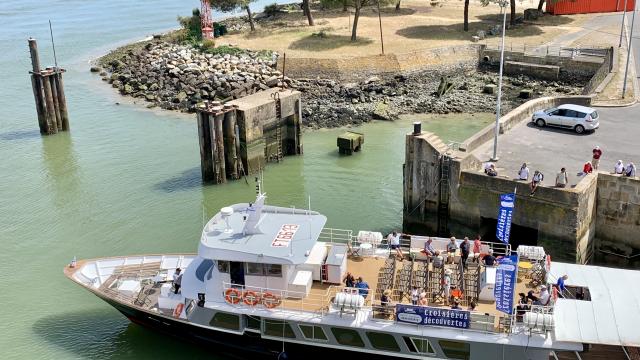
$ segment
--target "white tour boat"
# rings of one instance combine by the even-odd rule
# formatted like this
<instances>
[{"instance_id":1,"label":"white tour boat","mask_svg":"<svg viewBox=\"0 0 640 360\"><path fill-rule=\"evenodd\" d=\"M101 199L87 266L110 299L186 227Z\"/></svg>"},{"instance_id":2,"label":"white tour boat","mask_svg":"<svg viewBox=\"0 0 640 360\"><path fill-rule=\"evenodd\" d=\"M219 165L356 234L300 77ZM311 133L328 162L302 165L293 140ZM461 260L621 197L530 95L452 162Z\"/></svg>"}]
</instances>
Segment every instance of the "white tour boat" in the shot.
<instances>
[{"instance_id":1,"label":"white tour boat","mask_svg":"<svg viewBox=\"0 0 640 360\"><path fill-rule=\"evenodd\" d=\"M279 357L302 358L310 351L341 352L348 356L373 358L496 359L547 359L557 351L581 352L585 344L607 344L623 346L640 346L640 333L634 329L640 322L640 291L634 285L640 283L640 272L609 268L552 262L541 247L520 247L517 261L506 265L486 266L475 260L490 252L510 260L511 248L501 244L483 242L479 254L471 254L464 267L458 250L442 267L431 265L420 252L427 237L404 236L401 247L406 255L404 261L396 260L380 233L361 232L355 237L348 231L325 228L326 217L315 211L265 205L265 196L259 189L256 201L223 207L203 228L197 254L147 255L74 261L64 269L65 275L114 307L135 323L193 341ZM548 304L517 308L512 294L556 283L556 278L567 274L565 299L555 292ZM453 288L450 293L457 296L464 310L454 310L445 305L443 280L446 275ZM369 289L346 287L343 280L347 273L363 278ZM427 305L411 305L413 287L426 296ZM175 291L172 278L176 268L183 269L179 291ZM510 314L496 310L495 293L503 290L500 306L510 308ZM433 238L432 246L444 252L448 239ZM478 304L474 311L466 310L472 301ZM380 301L385 292L391 301Z\"/></svg>"}]
</instances>

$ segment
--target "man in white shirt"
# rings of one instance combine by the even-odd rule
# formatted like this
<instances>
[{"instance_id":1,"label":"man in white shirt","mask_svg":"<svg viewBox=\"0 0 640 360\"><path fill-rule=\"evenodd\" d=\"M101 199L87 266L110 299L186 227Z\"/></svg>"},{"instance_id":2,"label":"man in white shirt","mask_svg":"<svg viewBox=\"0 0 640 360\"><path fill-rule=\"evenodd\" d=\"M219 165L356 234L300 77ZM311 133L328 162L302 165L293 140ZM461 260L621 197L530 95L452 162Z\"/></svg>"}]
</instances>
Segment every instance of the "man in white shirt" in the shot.
<instances>
[{"instance_id":1,"label":"man in white shirt","mask_svg":"<svg viewBox=\"0 0 640 360\"><path fill-rule=\"evenodd\" d=\"M549 305L550 299L550 295L545 285L540 286L540 293L538 297L539 301L534 301L534 305L541 305L545 306Z\"/></svg>"},{"instance_id":2,"label":"man in white shirt","mask_svg":"<svg viewBox=\"0 0 640 360\"><path fill-rule=\"evenodd\" d=\"M529 172L529 168L528 168L526 163L523 163L523 164L518 172L518 179L521 180L528 180Z\"/></svg>"},{"instance_id":3,"label":"man in white shirt","mask_svg":"<svg viewBox=\"0 0 640 360\"><path fill-rule=\"evenodd\" d=\"M392 232L392 233L388 235L387 240L389 244L391 249L396 251L396 255L401 261L405 258L400 247L400 234L395 231Z\"/></svg>"}]
</instances>

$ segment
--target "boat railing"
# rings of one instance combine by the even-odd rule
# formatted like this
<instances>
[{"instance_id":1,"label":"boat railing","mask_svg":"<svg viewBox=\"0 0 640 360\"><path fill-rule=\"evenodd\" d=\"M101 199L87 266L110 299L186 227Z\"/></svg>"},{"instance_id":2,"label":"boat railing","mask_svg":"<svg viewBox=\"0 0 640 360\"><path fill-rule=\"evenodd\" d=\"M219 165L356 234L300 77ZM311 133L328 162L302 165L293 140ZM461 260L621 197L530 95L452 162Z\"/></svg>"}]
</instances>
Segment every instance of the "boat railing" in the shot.
<instances>
[{"instance_id":1,"label":"boat railing","mask_svg":"<svg viewBox=\"0 0 640 360\"><path fill-rule=\"evenodd\" d=\"M554 310L553 306L531 305L530 307L523 309L516 309L515 316L512 316L511 333L540 334L546 334L554 330L554 323L553 314Z\"/></svg>"},{"instance_id":2,"label":"boat railing","mask_svg":"<svg viewBox=\"0 0 640 360\"><path fill-rule=\"evenodd\" d=\"M326 315L330 310L331 303L336 294L341 291L338 287L333 285L327 286L324 292L313 291L308 293L281 289L234 284L227 282L223 282L223 293L227 302L234 305L244 307L259 307L267 309L280 310L291 310L316 314L322 316Z\"/></svg>"},{"instance_id":3,"label":"boat railing","mask_svg":"<svg viewBox=\"0 0 640 360\"><path fill-rule=\"evenodd\" d=\"M351 245L354 239L352 230L340 229L329 228L325 227L322 230L318 238L318 241L326 242L331 244L336 243L346 244Z\"/></svg>"}]
</instances>

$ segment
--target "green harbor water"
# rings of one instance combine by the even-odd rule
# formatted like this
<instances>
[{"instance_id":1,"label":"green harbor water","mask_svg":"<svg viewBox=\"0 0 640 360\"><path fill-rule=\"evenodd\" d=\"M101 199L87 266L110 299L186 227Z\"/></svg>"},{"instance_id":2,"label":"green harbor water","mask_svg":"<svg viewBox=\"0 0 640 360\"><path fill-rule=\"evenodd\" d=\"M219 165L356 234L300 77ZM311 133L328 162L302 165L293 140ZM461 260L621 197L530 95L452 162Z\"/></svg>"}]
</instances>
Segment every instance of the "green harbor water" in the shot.
<instances>
[{"instance_id":1,"label":"green harbor water","mask_svg":"<svg viewBox=\"0 0 640 360\"><path fill-rule=\"evenodd\" d=\"M195 252L203 221L227 204L253 200L255 188L252 179L215 186L203 186L200 180L199 153L194 115L151 111L122 99L114 90L89 73L89 60L119 44L173 27L177 14L187 14L198 2L157 1L152 4L123 1L25 1L11 0L0 3L0 72L3 81L0 90L0 240L3 246L0 255L1 278L0 359L96 359L227 358L232 354L216 353L163 336L134 325L106 304L64 278L62 268L75 256L82 258L148 253ZM374 122L356 129L366 134L363 151L352 156L338 156L335 137L344 129L322 130L304 133L304 156L286 158L282 163L269 165L264 173L268 203L306 208L310 195L312 208L327 215L329 227L386 231L400 227L402 207L402 165L404 158L404 134L411 131L415 115L395 122ZM45 137L39 135L28 73L30 68L26 38L38 37L43 65L52 63L48 34L48 17L54 22L58 62L69 70L64 77L72 132ZM491 115L455 117L423 117L425 130L437 132L445 140L460 141L491 121Z\"/></svg>"}]
</instances>

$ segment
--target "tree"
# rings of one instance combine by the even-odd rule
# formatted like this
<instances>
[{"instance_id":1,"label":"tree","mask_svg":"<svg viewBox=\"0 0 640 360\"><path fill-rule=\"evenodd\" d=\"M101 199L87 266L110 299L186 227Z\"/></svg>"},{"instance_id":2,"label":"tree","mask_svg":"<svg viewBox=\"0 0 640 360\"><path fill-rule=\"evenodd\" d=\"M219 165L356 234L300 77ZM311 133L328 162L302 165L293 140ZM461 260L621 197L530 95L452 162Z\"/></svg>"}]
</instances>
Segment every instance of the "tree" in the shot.
<instances>
[{"instance_id":1,"label":"tree","mask_svg":"<svg viewBox=\"0 0 640 360\"><path fill-rule=\"evenodd\" d=\"M310 10L309 1L311 0L303 0L302 4L303 6L303 11L307 17L309 26L314 26L314 20Z\"/></svg>"},{"instance_id":2,"label":"tree","mask_svg":"<svg viewBox=\"0 0 640 360\"><path fill-rule=\"evenodd\" d=\"M464 7L464 31L468 31L469 29L469 0L465 0Z\"/></svg>"},{"instance_id":3,"label":"tree","mask_svg":"<svg viewBox=\"0 0 640 360\"><path fill-rule=\"evenodd\" d=\"M208 0L212 8L219 11L224 12L228 12L233 11L237 9L241 9L246 10L249 20L251 31L255 31L255 25L250 7L250 3L256 0Z\"/></svg>"},{"instance_id":4,"label":"tree","mask_svg":"<svg viewBox=\"0 0 640 360\"><path fill-rule=\"evenodd\" d=\"M510 18L510 25L515 25L516 5L516 0L510 0L510 13L511 11Z\"/></svg>"}]
</instances>

